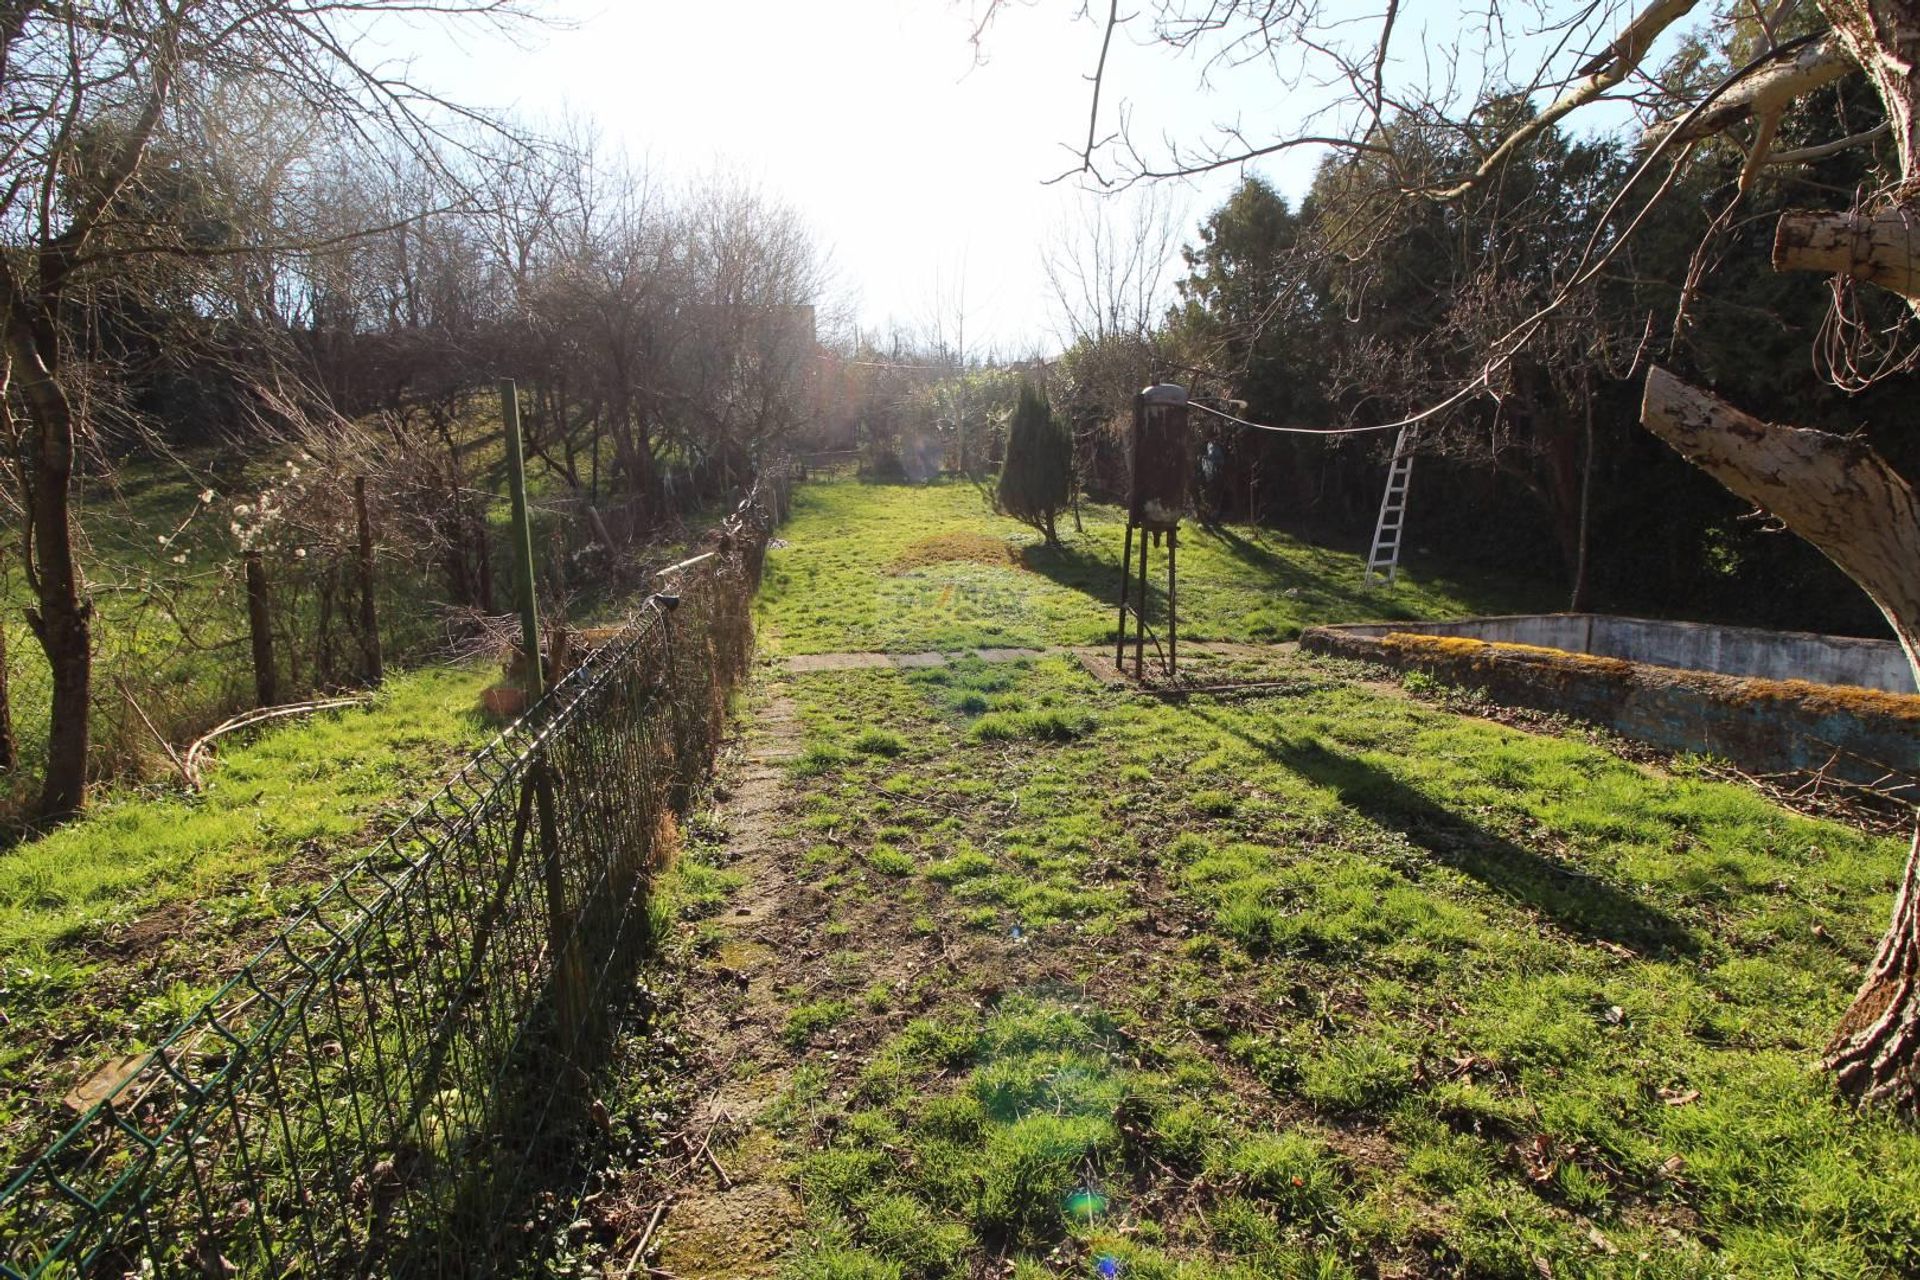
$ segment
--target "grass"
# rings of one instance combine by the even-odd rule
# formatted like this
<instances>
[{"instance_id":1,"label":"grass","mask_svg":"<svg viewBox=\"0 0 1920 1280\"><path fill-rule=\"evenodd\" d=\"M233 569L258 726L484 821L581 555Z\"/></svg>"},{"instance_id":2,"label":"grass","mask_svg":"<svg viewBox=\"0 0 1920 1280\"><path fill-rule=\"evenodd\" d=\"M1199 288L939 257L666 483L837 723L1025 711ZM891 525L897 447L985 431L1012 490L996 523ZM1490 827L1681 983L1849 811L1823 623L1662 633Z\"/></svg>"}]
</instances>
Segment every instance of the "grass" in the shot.
<instances>
[{"instance_id":1,"label":"grass","mask_svg":"<svg viewBox=\"0 0 1920 1280\"><path fill-rule=\"evenodd\" d=\"M75 499L79 561L94 609L94 702L90 774L105 787L155 780L171 770L154 732L178 747L252 701L254 692L239 551L229 527L233 507L276 479L270 459L242 461L203 451L179 461L135 459L124 462L110 481L95 476L80 483ZM5 626L13 723L21 761L0 791L0 812L24 809L41 774L50 694L50 669L24 621L30 597L22 574L0 574L0 624ZM383 560L375 582L383 644L390 669L445 639L431 610L422 606L424 585L396 560ZM307 636L295 654L286 634L310 624L311 599L288 605L296 577L281 578L276 660L285 698L302 697L314 678Z\"/></svg>"},{"instance_id":2,"label":"grass","mask_svg":"<svg viewBox=\"0 0 1920 1280\"><path fill-rule=\"evenodd\" d=\"M160 753L112 680L128 677L132 693L163 731L190 732L211 723L194 703L223 708L252 686L250 672L223 672L244 647L244 609L233 575L225 574L210 547L225 543L224 503L200 501L206 481L183 467L151 462L124 466L112 486L96 480L78 485L79 559L95 603L96 673L104 687L96 701L96 757L100 773L138 771L146 756ZM30 597L23 575L10 563L0 579L0 626L4 626L14 729L21 759L9 783L17 801L40 773L51 685L48 667L24 617ZM191 630L199 644L186 644L184 631Z\"/></svg>"},{"instance_id":3,"label":"grass","mask_svg":"<svg viewBox=\"0 0 1920 1280\"><path fill-rule=\"evenodd\" d=\"M93 777L107 785L149 781L166 775L169 763L141 714L177 746L251 703L253 690L240 550L231 526L237 505L255 502L262 490L286 479L287 456L198 448L168 459L137 455L118 461L111 476L88 472L75 485L76 553L94 609ZM22 760L10 777L0 776L0 818L26 809L42 774L50 682L47 664L24 619L31 598L23 576L10 560L0 563L0 627L4 627L14 729ZM584 529L539 499L564 492L564 483L548 468L535 467L528 481L536 505L534 541L551 560L541 575L566 578L565 607L574 622L594 624L624 615L634 584L627 575L610 572ZM439 558L382 545L376 569L376 603L388 670L439 655L447 637L433 602L444 601L448 590ZM461 425L466 485L493 495L486 508L498 606L505 607L514 588L508 545L510 522L496 404L490 391L469 401ZM314 560L269 555L266 563L276 598L276 659L284 699L300 696L314 683ZM399 535L401 522L385 516L377 478L373 487L376 539ZM686 513L686 528L702 530L716 512ZM647 549L663 561L674 559L677 546Z\"/></svg>"},{"instance_id":4,"label":"grass","mask_svg":"<svg viewBox=\"0 0 1920 1280\"><path fill-rule=\"evenodd\" d=\"M873 485L850 482L802 485L782 537L787 547L771 551L759 605L763 642L782 653L947 650L975 647L1095 644L1111 638L1124 529L1123 516L1115 507L1088 506L1082 535L1063 522L1063 548L1045 548L1031 528L993 514L971 484ZM1187 529L1180 530L1179 584L1182 636L1198 640L1287 640L1314 623L1378 618L1409 619L1558 607L1531 588L1478 575L1453 575L1420 556L1403 568L1399 586L1390 594L1363 588L1364 558L1254 528ZM1164 551L1152 557L1150 619L1164 617Z\"/></svg>"},{"instance_id":5,"label":"grass","mask_svg":"<svg viewBox=\"0 0 1920 1280\"><path fill-rule=\"evenodd\" d=\"M431 564L413 575L398 559L380 562L380 611L389 674L370 707L224 740L205 793L187 797L140 713L177 747L253 698L231 508L274 479L283 460L207 452L172 461L134 458L121 463L110 481L94 474L76 486L81 563L96 606L93 806L84 819L39 836L13 827L0 858L0 1078L0 1154L46 1135L33 1131L70 1083L95 1060L150 1044L217 987L219 978L390 823L426 795L495 731L476 715L480 691L499 675L476 664L404 670L407 662L444 643ZM20 767L0 782L0 817L21 811L39 780L48 707L48 667L24 626L26 587L17 571L0 578L0 625L4 625ZM467 424L469 480L498 489L503 461L489 399L481 399ZM575 618L605 616L618 608L619 575L594 573L588 590L571 601ZM684 877L687 902L720 901L735 885L723 872L691 863ZM312 664L292 672L284 635L278 645L284 696L300 696ZM496 502L488 514L503 547L506 506ZM544 471L531 480L536 495L559 483ZM560 531L544 526L536 535L544 547ZM503 599L511 578L498 554Z\"/></svg>"},{"instance_id":6,"label":"grass","mask_svg":"<svg viewBox=\"0 0 1920 1280\"><path fill-rule=\"evenodd\" d=\"M1888 1119L1856 1114L1833 1094L1813 1063L1885 921L1901 844L1788 814L1743 788L1639 769L1578 736L1537 736L1440 710L1305 661L1289 664L1308 692L1234 702L1145 703L1099 686L1063 658L1007 667L964 661L940 670L814 674L794 684L822 770L802 775L802 814L830 813L844 848L817 845L813 873L836 883L848 913L866 910L859 886L903 877L940 937L990 940L970 979L1005 995L973 1011L966 991L931 1003L931 1023L870 1040L842 1110L790 1136L812 1230L792 1274L960 1275L981 1255L1014 1257L1035 1276L1111 1254L1138 1275L1537 1274L1538 1259L1588 1275L1904 1275L1920 1262L1920 1136ZM989 690L1074 719L1076 736L980 734L965 693ZM896 759L842 749L874 723L916 745ZM1089 1179L1108 1203L1096 1221L1078 1221L1060 1205ZM914 871L859 856L884 831ZM842 1059L859 1035L841 1018L835 1043Z\"/></svg>"},{"instance_id":7,"label":"grass","mask_svg":"<svg viewBox=\"0 0 1920 1280\"><path fill-rule=\"evenodd\" d=\"M1273 686L1254 696L1162 702L1099 685L1069 658L789 676L806 729L788 830L801 876L824 895L824 936L859 940L836 986L858 992L861 956L924 955L945 965L860 1006L838 1000L830 1037L788 1038L802 1059L777 1115L808 1219L788 1258L788 1277L1090 1275L1104 1259L1134 1277L1904 1276L1920 1271L1920 1133L1839 1099L1816 1061L1884 926L1905 843L1785 812L1750 789L1625 761L1598 734L1528 732L1453 712L1337 662L1279 655L1246 663ZM1105 603L1042 572L920 556L903 586L887 569L913 540L955 525L1009 534L962 489L807 489L762 608L787 651L1054 643L1099 637ZM1227 577L1195 597L1196 631L1245 636L1278 605ZM1416 572L1421 608L1485 607L1486 595L1440 593ZM881 754L859 744L878 731L903 749ZM1338 588L1318 590L1315 608L1344 608Z\"/></svg>"},{"instance_id":8,"label":"grass","mask_svg":"<svg viewBox=\"0 0 1920 1280\"><path fill-rule=\"evenodd\" d=\"M468 667L410 673L392 678L366 709L334 713L227 744L200 795L125 790L106 796L85 818L0 854L0 1003L9 1024L0 1067L8 1101L0 1105L0 1151L44 1137L31 1127L94 1057L137 1051L164 1034L212 990L234 962L303 904L349 856L434 789L462 757L492 735L474 709L492 671Z\"/></svg>"},{"instance_id":9,"label":"grass","mask_svg":"<svg viewBox=\"0 0 1920 1280\"><path fill-rule=\"evenodd\" d=\"M477 713L478 692L494 678L491 670L470 667L413 672L389 682L366 709L326 714L224 750L201 795L112 793L84 817L0 856L0 953L29 958L97 936L162 907L203 901L242 881L256 880L298 853L309 856L362 835L370 820L412 802L465 754L493 734Z\"/></svg>"}]
</instances>

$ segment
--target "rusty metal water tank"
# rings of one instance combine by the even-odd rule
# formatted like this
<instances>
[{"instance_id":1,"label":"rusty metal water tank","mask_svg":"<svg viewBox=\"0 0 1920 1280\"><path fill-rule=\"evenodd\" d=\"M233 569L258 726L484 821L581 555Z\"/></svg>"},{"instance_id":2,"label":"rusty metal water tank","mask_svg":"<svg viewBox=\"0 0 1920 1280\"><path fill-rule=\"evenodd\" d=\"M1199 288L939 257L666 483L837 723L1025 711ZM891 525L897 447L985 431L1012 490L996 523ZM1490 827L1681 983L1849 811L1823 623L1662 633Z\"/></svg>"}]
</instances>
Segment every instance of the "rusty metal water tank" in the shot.
<instances>
[{"instance_id":1,"label":"rusty metal water tank","mask_svg":"<svg viewBox=\"0 0 1920 1280\"><path fill-rule=\"evenodd\" d=\"M1132 479L1129 512L1132 523L1153 527L1170 528L1177 525L1187 508L1191 461L1188 427L1189 402L1186 389L1176 384L1159 384L1142 389L1136 396L1130 454Z\"/></svg>"}]
</instances>

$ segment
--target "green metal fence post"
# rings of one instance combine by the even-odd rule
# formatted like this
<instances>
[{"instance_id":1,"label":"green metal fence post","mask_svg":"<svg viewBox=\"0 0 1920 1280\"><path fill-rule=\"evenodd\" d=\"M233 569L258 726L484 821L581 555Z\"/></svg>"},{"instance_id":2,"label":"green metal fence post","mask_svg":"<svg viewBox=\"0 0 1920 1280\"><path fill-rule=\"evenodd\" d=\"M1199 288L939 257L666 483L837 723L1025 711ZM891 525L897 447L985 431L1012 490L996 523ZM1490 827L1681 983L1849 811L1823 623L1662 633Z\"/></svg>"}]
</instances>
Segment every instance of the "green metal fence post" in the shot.
<instances>
[{"instance_id":1,"label":"green metal fence post","mask_svg":"<svg viewBox=\"0 0 1920 1280\"><path fill-rule=\"evenodd\" d=\"M530 764L527 781L535 793L553 972L553 999L560 1051L570 1058L584 1015L584 965L580 954L574 913L568 908L562 850L560 846L549 762L543 750ZM513 523L513 555L516 560L525 663L525 687L529 709L542 696L545 679L540 642L535 573L516 382L503 378L499 384Z\"/></svg>"},{"instance_id":2,"label":"green metal fence post","mask_svg":"<svg viewBox=\"0 0 1920 1280\"><path fill-rule=\"evenodd\" d=\"M513 379L501 379L498 385L504 431L512 516L513 556L519 581L519 605L526 662L525 685L529 707L544 692L544 674L541 665L533 551L527 496L517 386Z\"/></svg>"}]
</instances>

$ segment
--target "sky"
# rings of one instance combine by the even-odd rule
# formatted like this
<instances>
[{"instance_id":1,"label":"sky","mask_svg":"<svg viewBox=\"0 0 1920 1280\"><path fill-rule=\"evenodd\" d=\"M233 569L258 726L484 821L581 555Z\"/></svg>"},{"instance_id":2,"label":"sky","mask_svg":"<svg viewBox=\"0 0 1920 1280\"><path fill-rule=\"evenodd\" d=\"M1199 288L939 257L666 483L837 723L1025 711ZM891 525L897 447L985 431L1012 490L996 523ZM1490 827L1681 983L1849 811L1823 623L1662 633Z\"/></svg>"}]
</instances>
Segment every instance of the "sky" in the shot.
<instances>
[{"instance_id":1,"label":"sky","mask_svg":"<svg viewBox=\"0 0 1920 1280\"><path fill-rule=\"evenodd\" d=\"M732 0L709 4L652 0L543 0L560 25L522 30L513 40L471 29L382 35L393 56L412 59L414 78L459 101L537 120L571 115L592 120L608 141L671 182L718 171L753 183L800 212L826 252L835 300L862 329L925 331L938 320L950 334L963 314L967 352L1015 357L1059 350L1064 326L1043 269L1043 254L1089 216L1130 217L1126 204L1140 195L1094 196L1070 182L1046 183L1071 165L1088 125L1088 77L1098 58L1101 30L1072 0L1016 0L998 16L976 51L969 0ZM1200 86L1200 66L1150 43L1138 25L1117 35L1111 55L1105 129L1124 100L1140 136L1172 135L1189 142L1220 122L1288 125L1314 104L1312 90L1283 91L1269 70L1256 68ZM1231 191L1239 173L1224 170L1157 195L1180 214L1185 235ZM1459 10L1438 0L1414 0L1395 45L1405 59L1420 60ZM1295 198L1311 181L1315 155L1296 151L1256 169ZM1377 13L1378 4L1362 0L1355 15Z\"/></svg>"}]
</instances>

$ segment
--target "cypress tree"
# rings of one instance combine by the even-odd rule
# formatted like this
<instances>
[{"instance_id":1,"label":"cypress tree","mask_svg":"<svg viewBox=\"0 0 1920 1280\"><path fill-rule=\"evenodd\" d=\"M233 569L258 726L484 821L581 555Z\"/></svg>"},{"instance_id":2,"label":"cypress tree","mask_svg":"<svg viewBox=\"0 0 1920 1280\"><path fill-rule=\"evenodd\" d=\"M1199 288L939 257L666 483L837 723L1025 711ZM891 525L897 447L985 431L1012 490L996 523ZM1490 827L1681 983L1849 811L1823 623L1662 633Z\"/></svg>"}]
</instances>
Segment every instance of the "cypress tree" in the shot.
<instances>
[{"instance_id":1,"label":"cypress tree","mask_svg":"<svg viewBox=\"0 0 1920 1280\"><path fill-rule=\"evenodd\" d=\"M1005 458L998 485L998 501L1004 512L1042 532L1048 546L1059 546L1055 523L1058 513L1066 507L1070 494L1072 445L1068 433L1054 417L1044 395L1029 381L1023 381L1010 427Z\"/></svg>"}]
</instances>

